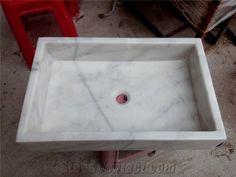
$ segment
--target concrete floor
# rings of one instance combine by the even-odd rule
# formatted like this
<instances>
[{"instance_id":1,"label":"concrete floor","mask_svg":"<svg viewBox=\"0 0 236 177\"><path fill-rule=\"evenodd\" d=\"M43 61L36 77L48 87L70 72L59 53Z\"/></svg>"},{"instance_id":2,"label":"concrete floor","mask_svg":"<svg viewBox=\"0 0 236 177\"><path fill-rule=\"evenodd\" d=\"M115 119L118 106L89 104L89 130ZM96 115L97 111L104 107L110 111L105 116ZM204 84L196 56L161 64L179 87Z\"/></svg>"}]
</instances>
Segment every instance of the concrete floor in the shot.
<instances>
[{"instance_id":1,"label":"concrete floor","mask_svg":"<svg viewBox=\"0 0 236 177\"><path fill-rule=\"evenodd\" d=\"M217 46L212 49L207 51L207 57L224 123L227 132L228 140L220 147L207 150L197 150L193 151L189 150L173 151L158 150L154 156L137 159L128 163L119 170L108 172L101 169L94 152L65 152L55 153L31 152L24 147L15 143L16 133L28 80L30 74L24 63L15 40L3 14L1 14L1 96L1 169L1 177L61 177L124 176L128 176L183 177L236 177L236 155L235 151L236 139L236 48L224 37ZM98 18L98 14L108 11L110 7L110 2L86 1L81 3L81 15L85 16L76 23L80 36L113 37L154 37L154 35L149 31L131 14L120 5L114 15L105 19ZM192 33L189 29L177 35L188 36ZM140 172L139 167L142 167Z\"/></svg>"}]
</instances>

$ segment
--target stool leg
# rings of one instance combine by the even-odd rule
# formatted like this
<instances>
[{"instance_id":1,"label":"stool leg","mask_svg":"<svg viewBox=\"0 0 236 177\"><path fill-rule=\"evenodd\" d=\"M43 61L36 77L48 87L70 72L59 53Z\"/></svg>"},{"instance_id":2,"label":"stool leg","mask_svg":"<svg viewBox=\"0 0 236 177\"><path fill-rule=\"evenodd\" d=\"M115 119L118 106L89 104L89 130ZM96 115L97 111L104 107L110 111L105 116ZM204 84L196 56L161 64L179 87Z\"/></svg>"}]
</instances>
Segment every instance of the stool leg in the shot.
<instances>
[{"instance_id":1,"label":"stool leg","mask_svg":"<svg viewBox=\"0 0 236 177\"><path fill-rule=\"evenodd\" d=\"M101 159L103 167L108 170L111 170L115 168L117 163L119 151L102 151L101 154Z\"/></svg>"},{"instance_id":2,"label":"stool leg","mask_svg":"<svg viewBox=\"0 0 236 177\"><path fill-rule=\"evenodd\" d=\"M12 17L12 15L8 14L6 16L8 20L9 25L10 25L14 35L17 41L19 47L24 57L29 68L31 69L32 64L35 50L32 45L28 37L27 32L26 32L22 23L21 19L19 19L19 16L15 16L15 14L14 13Z\"/></svg>"},{"instance_id":3,"label":"stool leg","mask_svg":"<svg viewBox=\"0 0 236 177\"><path fill-rule=\"evenodd\" d=\"M63 6L62 6L55 11L54 12L55 15L59 25L61 29L64 36L67 37L77 37L78 35L76 30L75 25L71 16L68 12L66 8L65 9L65 5Z\"/></svg>"},{"instance_id":4,"label":"stool leg","mask_svg":"<svg viewBox=\"0 0 236 177\"><path fill-rule=\"evenodd\" d=\"M79 0L65 0L65 3L72 17L78 17L79 15Z\"/></svg>"}]
</instances>

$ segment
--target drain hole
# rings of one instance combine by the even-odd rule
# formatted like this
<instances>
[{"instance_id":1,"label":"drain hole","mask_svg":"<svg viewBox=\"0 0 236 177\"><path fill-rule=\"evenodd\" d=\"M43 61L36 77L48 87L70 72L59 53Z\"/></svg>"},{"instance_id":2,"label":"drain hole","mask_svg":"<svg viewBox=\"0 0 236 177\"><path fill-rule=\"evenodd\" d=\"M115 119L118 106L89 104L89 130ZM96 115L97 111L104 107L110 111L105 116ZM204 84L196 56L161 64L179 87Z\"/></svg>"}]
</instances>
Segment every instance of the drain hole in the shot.
<instances>
[{"instance_id":1,"label":"drain hole","mask_svg":"<svg viewBox=\"0 0 236 177\"><path fill-rule=\"evenodd\" d=\"M125 94L120 94L116 97L116 101L120 104L125 104L128 100L128 96Z\"/></svg>"}]
</instances>

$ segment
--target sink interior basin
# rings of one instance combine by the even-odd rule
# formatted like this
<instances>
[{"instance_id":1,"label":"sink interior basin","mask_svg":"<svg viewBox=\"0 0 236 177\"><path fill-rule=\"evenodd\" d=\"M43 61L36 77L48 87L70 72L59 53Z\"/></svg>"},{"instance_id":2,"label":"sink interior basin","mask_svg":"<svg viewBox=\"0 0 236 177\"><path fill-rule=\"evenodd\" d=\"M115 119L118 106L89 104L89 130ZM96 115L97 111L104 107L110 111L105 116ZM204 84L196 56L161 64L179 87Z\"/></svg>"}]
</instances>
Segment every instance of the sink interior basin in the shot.
<instances>
[{"instance_id":1,"label":"sink interior basin","mask_svg":"<svg viewBox=\"0 0 236 177\"><path fill-rule=\"evenodd\" d=\"M51 150L60 149L68 145L70 150L98 150L121 149L149 149L163 147L170 145L177 148L198 148L212 146L226 139L225 133L211 79L204 52L200 40L196 39L165 39L93 38L41 38L38 44L29 82L18 130L17 141L23 143L47 143ZM74 148L70 148L72 143Z\"/></svg>"},{"instance_id":2,"label":"sink interior basin","mask_svg":"<svg viewBox=\"0 0 236 177\"><path fill-rule=\"evenodd\" d=\"M45 100L40 123L31 127L33 131L41 131L45 132L50 131L110 131L175 131L202 130L193 92L189 70L186 61L181 60L153 61L83 61L77 61L73 62L67 61L57 61L53 63L50 80L47 90L47 95ZM120 104L117 102L116 97L121 94L127 95L127 102Z\"/></svg>"}]
</instances>

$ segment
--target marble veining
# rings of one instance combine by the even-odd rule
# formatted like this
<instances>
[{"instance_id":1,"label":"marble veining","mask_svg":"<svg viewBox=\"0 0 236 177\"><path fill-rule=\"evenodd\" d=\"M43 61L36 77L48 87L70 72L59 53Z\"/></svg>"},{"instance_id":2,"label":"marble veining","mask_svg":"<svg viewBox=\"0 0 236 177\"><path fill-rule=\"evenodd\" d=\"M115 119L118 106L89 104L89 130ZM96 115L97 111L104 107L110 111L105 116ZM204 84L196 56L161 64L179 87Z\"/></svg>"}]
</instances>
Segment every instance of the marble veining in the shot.
<instances>
[{"instance_id":1,"label":"marble veining","mask_svg":"<svg viewBox=\"0 0 236 177\"><path fill-rule=\"evenodd\" d=\"M17 136L17 142L26 143L32 148L40 150L38 144L47 144L40 149L57 151L80 150L141 149L164 148L179 149L194 148L208 148L226 139L225 133L204 52L200 41L196 39L152 39L106 38L41 38L38 44L20 121ZM117 95L125 93L128 99L125 104L119 104L116 100Z\"/></svg>"},{"instance_id":2,"label":"marble veining","mask_svg":"<svg viewBox=\"0 0 236 177\"><path fill-rule=\"evenodd\" d=\"M47 96L47 100L44 106L44 114L41 127L41 131L78 131L114 131L155 131L159 130L168 131L201 130L198 114L195 103L188 68L186 61L178 60L174 61L140 62L116 62L99 61L95 62L77 61L70 62L66 61L60 61L54 62ZM129 93L129 99L128 103L124 105L119 105L114 98L119 91L125 91ZM52 123L57 121L57 125Z\"/></svg>"}]
</instances>

